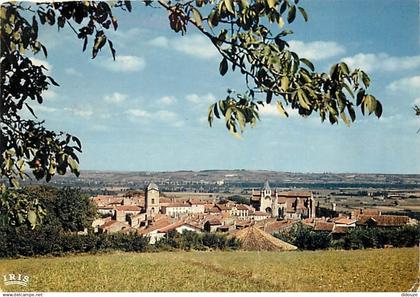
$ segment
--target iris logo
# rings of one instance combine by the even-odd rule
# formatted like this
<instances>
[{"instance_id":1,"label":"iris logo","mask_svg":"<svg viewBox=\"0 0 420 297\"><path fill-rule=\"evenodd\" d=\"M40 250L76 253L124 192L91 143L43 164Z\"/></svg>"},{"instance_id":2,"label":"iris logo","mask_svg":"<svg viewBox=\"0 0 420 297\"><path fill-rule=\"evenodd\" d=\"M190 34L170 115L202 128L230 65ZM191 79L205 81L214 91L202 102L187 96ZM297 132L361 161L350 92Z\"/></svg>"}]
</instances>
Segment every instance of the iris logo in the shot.
<instances>
[{"instance_id":1,"label":"iris logo","mask_svg":"<svg viewBox=\"0 0 420 297\"><path fill-rule=\"evenodd\" d=\"M5 286L14 285L27 286L29 282L30 278L26 275L18 274L10 273L12 274L7 274L3 275L3 279L4 283Z\"/></svg>"}]
</instances>

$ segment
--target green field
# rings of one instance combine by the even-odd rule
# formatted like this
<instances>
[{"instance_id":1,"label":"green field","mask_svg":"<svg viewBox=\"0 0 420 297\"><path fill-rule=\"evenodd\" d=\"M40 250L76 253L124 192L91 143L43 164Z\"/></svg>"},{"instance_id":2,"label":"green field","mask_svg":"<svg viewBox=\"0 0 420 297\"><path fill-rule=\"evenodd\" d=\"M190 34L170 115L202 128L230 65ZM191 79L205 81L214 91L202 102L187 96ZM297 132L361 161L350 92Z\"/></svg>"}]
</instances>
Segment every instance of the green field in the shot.
<instances>
[{"instance_id":1,"label":"green field","mask_svg":"<svg viewBox=\"0 0 420 297\"><path fill-rule=\"evenodd\" d=\"M0 283L2 291L47 291L259 291L408 291L419 276L419 248L402 248L400 249L381 249L346 251L299 251L278 253L274 252L174 252L148 253L116 253L97 255L86 255L50 258L36 258L9 260L0 260L0 274L19 273L31 276L30 283L26 288L14 285L5 287Z\"/></svg>"}]
</instances>

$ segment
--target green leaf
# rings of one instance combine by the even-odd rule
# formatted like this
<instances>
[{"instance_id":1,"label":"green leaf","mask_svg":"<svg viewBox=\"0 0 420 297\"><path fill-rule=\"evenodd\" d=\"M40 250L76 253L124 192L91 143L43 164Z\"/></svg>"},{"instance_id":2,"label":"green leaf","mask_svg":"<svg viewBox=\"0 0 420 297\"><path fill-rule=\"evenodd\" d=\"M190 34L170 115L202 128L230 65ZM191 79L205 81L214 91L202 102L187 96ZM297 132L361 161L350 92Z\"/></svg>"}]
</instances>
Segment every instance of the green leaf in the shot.
<instances>
[{"instance_id":1,"label":"green leaf","mask_svg":"<svg viewBox=\"0 0 420 297\"><path fill-rule=\"evenodd\" d=\"M227 9L231 14L235 15L234 5L233 0L224 0L225 5Z\"/></svg>"},{"instance_id":2,"label":"green leaf","mask_svg":"<svg viewBox=\"0 0 420 297\"><path fill-rule=\"evenodd\" d=\"M279 18L278 16L277 22L280 28L284 27L284 23L285 24L283 19L279 14Z\"/></svg>"},{"instance_id":3,"label":"green leaf","mask_svg":"<svg viewBox=\"0 0 420 297\"><path fill-rule=\"evenodd\" d=\"M308 20L308 16L305 10L303 9L305 8L299 7L298 8L302 15L306 23Z\"/></svg>"},{"instance_id":4,"label":"green leaf","mask_svg":"<svg viewBox=\"0 0 420 297\"><path fill-rule=\"evenodd\" d=\"M197 10L194 6L192 9L194 19L197 25L197 26L202 27L202 16L198 9Z\"/></svg>"},{"instance_id":5,"label":"green leaf","mask_svg":"<svg viewBox=\"0 0 420 297\"><path fill-rule=\"evenodd\" d=\"M297 92L298 97L299 101L299 102L301 106L302 107L307 110L311 110L309 103L310 105L310 103L306 95L306 94L303 89L298 89Z\"/></svg>"},{"instance_id":6,"label":"green leaf","mask_svg":"<svg viewBox=\"0 0 420 297\"><path fill-rule=\"evenodd\" d=\"M132 8L131 3L131 1L124 1L126 7L129 12L131 12Z\"/></svg>"},{"instance_id":7,"label":"green leaf","mask_svg":"<svg viewBox=\"0 0 420 297\"><path fill-rule=\"evenodd\" d=\"M363 71L360 71L362 79L363 82L366 88L368 88L370 84L370 79L368 75Z\"/></svg>"},{"instance_id":8,"label":"green leaf","mask_svg":"<svg viewBox=\"0 0 420 297\"><path fill-rule=\"evenodd\" d=\"M361 103L362 103L365 96L365 92L363 89L361 90L357 93L357 99L356 103L358 107Z\"/></svg>"},{"instance_id":9,"label":"green leaf","mask_svg":"<svg viewBox=\"0 0 420 297\"><path fill-rule=\"evenodd\" d=\"M296 16L296 6L291 6L288 13L288 19L287 17L288 23L292 23L294 20Z\"/></svg>"},{"instance_id":10,"label":"green leaf","mask_svg":"<svg viewBox=\"0 0 420 297\"><path fill-rule=\"evenodd\" d=\"M365 98L364 102L365 108L367 108L370 114L375 111L376 113L377 102L375 98L371 95L367 95Z\"/></svg>"},{"instance_id":11,"label":"green leaf","mask_svg":"<svg viewBox=\"0 0 420 297\"><path fill-rule=\"evenodd\" d=\"M115 60L115 54L116 52L113 46L113 42L112 44L111 40L108 39L108 43L113 57L114 62Z\"/></svg>"},{"instance_id":12,"label":"green leaf","mask_svg":"<svg viewBox=\"0 0 420 297\"><path fill-rule=\"evenodd\" d=\"M223 76L227 73L228 67L228 63L226 58L224 57L221 62L219 66L219 71L222 76Z\"/></svg>"},{"instance_id":13,"label":"green leaf","mask_svg":"<svg viewBox=\"0 0 420 297\"><path fill-rule=\"evenodd\" d=\"M306 65L313 71L315 70L315 68L312 62L311 63L308 59L302 58L299 59L299 60Z\"/></svg>"},{"instance_id":14,"label":"green leaf","mask_svg":"<svg viewBox=\"0 0 420 297\"><path fill-rule=\"evenodd\" d=\"M266 0L269 8L270 8L270 9L275 7L277 3L277 0Z\"/></svg>"},{"instance_id":15,"label":"green leaf","mask_svg":"<svg viewBox=\"0 0 420 297\"><path fill-rule=\"evenodd\" d=\"M379 119L381 117L383 109L382 108L382 104L378 101L376 101L376 105L375 114Z\"/></svg>"},{"instance_id":16,"label":"green leaf","mask_svg":"<svg viewBox=\"0 0 420 297\"><path fill-rule=\"evenodd\" d=\"M247 0L240 0L240 5L242 9L249 7L249 4Z\"/></svg>"},{"instance_id":17,"label":"green leaf","mask_svg":"<svg viewBox=\"0 0 420 297\"><path fill-rule=\"evenodd\" d=\"M281 87L283 91L287 91L289 86L289 80L288 76L283 76L281 79Z\"/></svg>"},{"instance_id":18,"label":"green leaf","mask_svg":"<svg viewBox=\"0 0 420 297\"><path fill-rule=\"evenodd\" d=\"M341 64L340 62L340 68L341 70L344 74L349 75L350 72L348 67L346 63L342 62Z\"/></svg>"},{"instance_id":19,"label":"green leaf","mask_svg":"<svg viewBox=\"0 0 420 297\"><path fill-rule=\"evenodd\" d=\"M281 102L279 101L277 101L276 104L277 109L280 113L281 114L287 117L288 117L288 114L284 108Z\"/></svg>"},{"instance_id":20,"label":"green leaf","mask_svg":"<svg viewBox=\"0 0 420 297\"><path fill-rule=\"evenodd\" d=\"M31 211L28 211L27 218L33 230L36 226L37 220L37 215L33 210L29 210Z\"/></svg>"},{"instance_id":21,"label":"green leaf","mask_svg":"<svg viewBox=\"0 0 420 297\"><path fill-rule=\"evenodd\" d=\"M350 122L348 118L344 112L343 113L342 111L340 115L345 124L349 127L350 127Z\"/></svg>"},{"instance_id":22,"label":"green leaf","mask_svg":"<svg viewBox=\"0 0 420 297\"><path fill-rule=\"evenodd\" d=\"M355 111L354 110L352 106L353 105L348 104L350 105L347 105L347 109L353 123L355 121L356 117Z\"/></svg>"},{"instance_id":23,"label":"green leaf","mask_svg":"<svg viewBox=\"0 0 420 297\"><path fill-rule=\"evenodd\" d=\"M267 90L266 103L269 104L270 104L272 100L273 94L273 92L269 90L268 92Z\"/></svg>"}]
</instances>

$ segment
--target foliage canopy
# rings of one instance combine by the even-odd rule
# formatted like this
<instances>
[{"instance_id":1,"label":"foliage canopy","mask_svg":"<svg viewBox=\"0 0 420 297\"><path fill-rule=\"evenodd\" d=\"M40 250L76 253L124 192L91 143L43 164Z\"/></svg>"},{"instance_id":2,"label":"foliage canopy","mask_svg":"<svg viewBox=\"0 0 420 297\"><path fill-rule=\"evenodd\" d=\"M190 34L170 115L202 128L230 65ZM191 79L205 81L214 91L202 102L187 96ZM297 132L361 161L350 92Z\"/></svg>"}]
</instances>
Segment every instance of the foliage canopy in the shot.
<instances>
[{"instance_id":1,"label":"foliage canopy","mask_svg":"<svg viewBox=\"0 0 420 297\"><path fill-rule=\"evenodd\" d=\"M211 41L221 56L219 71L222 76L229 71L240 71L244 78L246 88L243 94L228 90L227 97L216 102L209 107L208 120L211 127L215 118L224 118L227 130L239 136L248 125L255 126L259 117L258 110L265 104L275 104L280 114L288 116L287 107L296 109L303 118L317 112L322 121L327 120L333 125L341 119L347 126L356 119L355 105L360 107L362 113L373 114L380 118L382 112L382 104L367 92L371 78L361 69L352 70L344 63L333 64L329 73L316 72L312 62L289 49L287 39L293 32L286 27L300 17L307 21L309 16L298 0L232 0L158 1L144 0L140 5L163 8L168 14L169 27L174 31L183 35L193 26ZM38 31L42 25L56 26L59 30L68 26L81 41L83 52L90 46L93 59L107 46L115 60L116 51L112 42L107 36L108 30L117 30L118 22L113 13L117 8L131 13L132 5L131 1L75 1L31 4L20 2L3 3L0 9L1 96L0 113L0 177L6 178L15 187L19 186L18 180L27 177L26 170L30 169L36 179L50 180L56 173L63 175L68 170L79 175L79 158L82 147L78 138L63 132L56 133L45 128L42 121L38 119L29 102L43 104L45 92L53 85L58 86L57 82L47 74L45 66L35 65L31 57L40 53L47 57L47 48L39 39ZM28 110L36 119L25 119L22 115L23 108Z\"/></svg>"}]
</instances>

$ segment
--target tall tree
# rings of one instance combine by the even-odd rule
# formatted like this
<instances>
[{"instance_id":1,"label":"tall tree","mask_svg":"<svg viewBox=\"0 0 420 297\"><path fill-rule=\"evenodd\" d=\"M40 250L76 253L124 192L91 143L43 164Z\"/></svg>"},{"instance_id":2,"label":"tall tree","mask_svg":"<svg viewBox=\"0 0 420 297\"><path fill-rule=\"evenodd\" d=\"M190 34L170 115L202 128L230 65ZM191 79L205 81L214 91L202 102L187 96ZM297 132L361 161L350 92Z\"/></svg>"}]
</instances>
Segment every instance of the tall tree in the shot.
<instances>
[{"instance_id":1,"label":"tall tree","mask_svg":"<svg viewBox=\"0 0 420 297\"><path fill-rule=\"evenodd\" d=\"M171 2L163 0L144 0L138 4L148 7L159 7L168 13L169 26L173 31L185 35L192 25L211 42L221 55L219 71L222 76L229 71L241 71L245 81L245 90L242 95L228 90L227 97L209 106L208 120L211 127L214 118L224 118L228 130L236 135L242 133L247 125L254 126L259 118L258 109L265 104L275 104L280 114L288 116L285 105L297 110L303 118L317 112L322 121L327 120L333 125L341 119L347 125L356 119L355 105L360 106L362 113L375 113L378 118L382 113L382 104L366 90L370 84L369 76L360 69L351 70L345 63L334 64L329 73L316 72L312 62L289 49L287 39L293 32L286 27L299 16L308 21L308 14L297 0L183 0ZM82 50L86 51L90 43L93 59L104 47L108 47L114 59L116 54L113 43L105 34L110 30L117 30L118 22L112 11L118 8L131 13L132 5L130 1L97 2L93 1L79 1L32 4L15 2L3 3L0 9L1 94L0 115L0 177L7 178L14 187L19 187L18 178L24 178L29 167L36 178L50 180L56 173L65 174L68 169L74 174L79 175L79 160L77 154L81 152L81 143L76 137L63 132L57 133L44 128L43 121L22 118L22 110L27 109L36 117L27 100L32 100L42 104L45 91L52 85L58 86L57 82L46 74L46 67L35 65L26 52L41 53L47 58L47 48L38 38L39 24L56 26L59 30L68 25L82 43Z\"/></svg>"}]
</instances>

